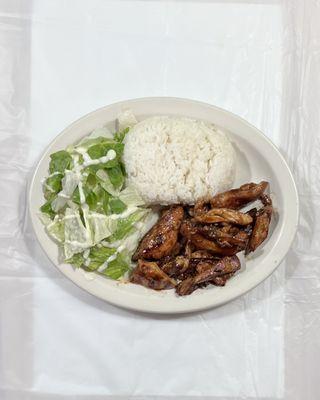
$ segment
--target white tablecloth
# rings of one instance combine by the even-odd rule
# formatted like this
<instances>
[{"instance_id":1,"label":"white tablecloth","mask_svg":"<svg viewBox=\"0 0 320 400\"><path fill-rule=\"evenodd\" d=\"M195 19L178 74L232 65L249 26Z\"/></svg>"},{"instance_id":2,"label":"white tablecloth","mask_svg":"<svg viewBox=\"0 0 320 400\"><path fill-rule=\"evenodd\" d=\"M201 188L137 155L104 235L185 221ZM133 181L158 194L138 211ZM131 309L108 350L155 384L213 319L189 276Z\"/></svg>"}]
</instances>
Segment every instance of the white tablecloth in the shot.
<instances>
[{"instance_id":1,"label":"white tablecloth","mask_svg":"<svg viewBox=\"0 0 320 400\"><path fill-rule=\"evenodd\" d=\"M246 399L319 399L320 315L320 235L320 112L320 2L316 0L283 1L241 0L128 1L124 0L1 0L0 9L0 399L84 399L121 398L154 399L179 398ZM27 214L27 183L43 149L65 126L89 111L118 100L151 95L186 97L209 102L238 114L265 132L281 150L294 172L301 200L301 217L298 235L285 261L269 279L248 294L220 308L199 314L175 317L144 315L118 309L94 298L69 282L51 265L35 240Z\"/></svg>"}]
</instances>

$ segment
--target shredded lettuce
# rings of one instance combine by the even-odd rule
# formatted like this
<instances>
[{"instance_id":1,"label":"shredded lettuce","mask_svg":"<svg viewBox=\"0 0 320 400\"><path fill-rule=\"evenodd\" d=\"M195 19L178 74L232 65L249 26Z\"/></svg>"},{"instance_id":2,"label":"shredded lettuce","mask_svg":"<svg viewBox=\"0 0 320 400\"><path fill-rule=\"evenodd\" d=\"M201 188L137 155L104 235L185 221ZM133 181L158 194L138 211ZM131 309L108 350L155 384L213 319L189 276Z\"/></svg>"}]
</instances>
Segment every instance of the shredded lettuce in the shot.
<instances>
[{"instance_id":1,"label":"shredded lettuce","mask_svg":"<svg viewBox=\"0 0 320 400\"><path fill-rule=\"evenodd\" d=\"M101 187L112 196L118 196L120 192L120 190L119 189L114 187L110 179L108 174L105 170L101 169L99 169L96 174L96 177L99 179Z\"/></svg>"},{"instance_id":2,"label":"shredded lettuce","mask_svg":"<svg viewBox=\"0 0 320 400\"><path fill-rule=\"evenodd\" d=\"M62 184L61 182L64 175L64 174L60 172L56 172L45 180L44 187L45 188L44 192L44 196L46 200L50 199L51 198L53 194L57 194L58 192L62 190Z\"/></svg>"},{"instance_id":3,"label":"shredded lettuce","mask_svg":"<svg viewBox=\"0 0 320 400\"><path fill-rule=\"evenodd\" d=\"M66 169L70 169L73 163L72 160L70 153L64 150L62 150L52 154L50 155L51 160L49 166L49 170L50 174L52 174L56 172L60 172L63 173Z\"/></svg>"},{"instance_id":4,"label":"shredded lettuce","mask_svg":"<svg viewBox=\"0 0 320 400\"><path fill-rule=\"evenodd\" d=\"M121 143L122 143L125 137L129 131L129 128L128 127L126 128L121 131L116 133L115 136L115 140Z\"/></svg>"},{"instance_id":5,"label":"shredded lettuce","mask_svg":"<svg viewBox=\"0 0 320 400\"><path fill-rule=\"evenodd\" d=\"M125 218L119 219L117 223L117 228L110 238L108 239L110 243L120 240L126 237L134 231L135 229L134 225L145 216L148 211L144 210L138 210L127 217Z\"/></svg>"},{"instance_id":6,"label":"shredded lettuce","mask_svg":"<svg viewBox=\"0 0 320 400\"><path fill-rule=\"evenodd\" d=\"M110 262L107 267L102 273L104 275L108 277L116 280L123 276L129 269L129 263L126 257L121 253L119 253L116 259Z\"/></svg>"},{"instance_id":7,"label":"shredded lettuce","mask_svg":"<svg viewBox=\"0 0 320 400\"><path fill-rule=\"evenodd\" d=\"M45 227L49 235L55 240L60 243L63 243L65 239L65 235L64 228L65 230L64 224L64 222L63 218L62 220L56 217L55 218L55 219Z\"/></svg>"},{"instance_id":8,"label":"shredded lettuce","mask_svg":"<svg viewBox=\"0 0 320 400\"><path fill-rule=\"evenodd\" d=\"M128 206L132 207L135 206L142 206L144 205L144 201L136 190L135 188L128 186L120 192L119 197L119 198L122 202Z\"/></svg>"},{"instance_id":9,"label":"shredded lettuce","mask_svg":"<svg viewBox=\"0 0 320 400\"><path fill-rule=\"evenodd\" d=\"M109 150L113 150L115 151L117 156L112 160L108 161L108 162L103 164L105 169L106 168L111 167L115 165L119 162L119 158L122 154L123 153L124 145L120 143L118 143L114 141L109 141L105 140L104 142L93 145L88 148L87 152L91 158L92 159L97 159L107 155L107 154Z\"/></svg>"},{"instance_id":10,"label":"shredded lettuce","mask_svg":"<svg viewBox=\"0 0 320 400\"><path fill-rule=\"evenodd\" d=\"M98 199L97 195L92 191L90 191L86 194L85 199L86 197L86 202L88 205L90 210L96 210Z\"/></svg>"},{"instance_id":11,"label":"shredded lettuce","mask_svg":"<svg viewBox=\"0 0 320 400\"><path fill-rule=\"evenodd\" d=\"M62 190L58 193L56 198L52 201L52 209L56 212L57 212L62 208L64 207L68 199L70 199L79 183L79 179L77 175L74 171L69 170L65 170L65 174L62 180Z\"/></svg>"},{"instance_id":12,"label":"shredded lettuce","mask_svg":"<svg viewBox=\"0 0 320 400\"><path fill-rule=\"evenodd\" d=\"M112 248L105 247L103 246L99 248L100 247L94 246L90 251L89 256L90 262L88 266L88 269L92 270L96 270L97 269L107 261L109 257L111 257L116 251L116 249Z\"/></svg>"},{"instance_id":13,"label":"shredded lettuce","mask_svg":"<svg viewBox=\"0 0 320 400\"><path fill-rule=\"evenodd\" d=\"M65 259L65 262L74 266L78 268L82 267L85 261L83 255L84 254L78 253L76 254L75 254L71 257L69 259Z\"/></svg>"},{"instance_id":14,"label":"shredded lettuce","mask_svg":"<svg viewBox=\"0 0 320 400\"><path fill-rule=\"evenodd\" d=\"M118 118L119 130L123 130L125 128L130 128L136 124L138 122L136 118L131 109L129 109L122 111L118 116Z\"/></svg>"},{"instance_id":15,"label":"shredded lettuce","mask_svg":"<svg viewBox=\"0 0 320 400\"><path fill-rule=\"evenodd\" d=\"M93 243L96 244L103 240L104 239L110 237L117 228L117 221L103 214L97 213L89 213L89 221L93 235Z\"/></svg>"},{"instance_id":16,"label":"shredded lettuce","mask_svg":"<svg viewBox=\"0 0 320 400\"><path fill-rule=\"evenodd\" d=\"M144 208L144 201L134 188L125 186L126 171L122 160L125 138L133 125L137 122L132 112L127 110L119 118L119 131L113 134L105 127L95 129L90 135L82 139L79 143L69 147L65 150L57 151L50 156L49 173L43 184L43 190L45 202L40 209L40 217L44 224L47 232L64 250L65 261L77 268L94 271L113 279L118 279L126 273L131 265L131 256L141 238L140 221L147 221L150 210ZM109 158L104 158L111 149L117 154L112 160L104 161Z\"/></svg>"},{"instance_id":17,"label":"shredded lettuce","mask_svg":"<svg viewBox=\"0 0 320 400\"><path fill-rule=\"evenodd\" d=\"M67 208L65 214L64 220L65 232L65 236L64 247L65 257L68 258L72 257L74 254L79 253L92 246L93 244L91 236L91 232L88 226L84 226L84 225L81 219L79 211Z\"/></svg>"},{"instance_id":18,"label":"shredded lettuce","mask_svg":"<svg viewBox=\"0 0 320 400\"><path fill-rule=\"evenodd\" d=\"M107 170L108 175L111 183L112 183L113 187L117 189L121 189L125 179L123 174L121 166L119 164Z\"/></svg>"},{"instance_id":19,"label":"shredded lettuce","mask_svg":"<svg viewBox=\"0 0 320 400\"><path fill-rule=\"evenodd\" d=\"M126 210L127 208L126 204L123 202L118 198L111 198L109 202L109 205L111 213L118 214L120 214Z\"/></svg>"},{"instance_id":20,"label":"shredded lettuce","mask_svg":"<svg viewBox=\"0 0 320 400\"><path fill-rule=\"evenodd\" d=\"M89 136L84 138L80 141L78 145L74 146L76 150L80 149L84 150L88 150L89 147L100 143L104 143L105 141L111 139L109 138L103 137L102 135L96 136L91 136L91 135Z\"/></svg>"},{"instance_id":21,"label":"shredded lettuce","mask_svg":"<svg viewBox=\"0 0 320 400\"><path fill-rule=\"evenodd\" d=\"M40 207L40 211L45 214L46 214L52 219L54 218L55 214L56 214L52 208L52 203L53 199L51 200L49 200Z\"/></svg>"}]
</instances>

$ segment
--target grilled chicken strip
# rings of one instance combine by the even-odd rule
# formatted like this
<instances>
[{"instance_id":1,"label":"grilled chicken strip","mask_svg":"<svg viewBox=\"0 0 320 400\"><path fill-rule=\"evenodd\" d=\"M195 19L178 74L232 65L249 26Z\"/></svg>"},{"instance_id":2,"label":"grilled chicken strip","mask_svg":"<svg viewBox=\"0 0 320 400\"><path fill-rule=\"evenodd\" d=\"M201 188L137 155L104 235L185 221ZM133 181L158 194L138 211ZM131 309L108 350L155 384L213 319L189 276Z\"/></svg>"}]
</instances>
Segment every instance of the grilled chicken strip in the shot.
<instances>
[{"instance_id":1,"label":"grilled chicken strip","mask_svg":"<svg viewBox=\"0 0 320 400\"><path fill-rule=\"evenodd\" d=\"M223 208L238 209L244 206L249 203L258 199L262 196L268 185L268 182L263 181L258 184L253 183L243 184L240 188L227 191L223 193L218 194L211 198L199 200L195 205L194 210L195 215L201 214L209 210L208 205L212 208Z\"/></svg>"},{"instance_id":2,"label":"grilled chicken strip","mask_svg":"<svg viewBox=\"0 0 320 400\"><path fill-rule=\"evenodd\" d=\"M184 221L181 226L180 233L184 236L199 250L206 250L212 253L222 255L234 255L239 251L237 246L230 247L226 248L221 247L216 243L212 240L209 240L197 232L197 228L193 226L189 221Z\"/></svg>"},{"instance_id":3,"label":"grilled chicken strip","mask_svg":"<svg viewBox=\"0 0 320 400\"><path fill-rule=\"evenodd\" d=\"M160 269L156 262L150 262L143 260L139 260L137 267L133 270L130 278L130 282L137 284L156 290L161 290L175 288L176 284L175 280L171 278L164 272Z\"/></svg>"},{"instance_id":4,"label":"grilled chicken strip","mask_svg":"<svg viewBox=\"0 0 320 400\"><path fill-rule=\"evenodd\" d=\"M256 250L258 246L260 246L268 236L269 227L271 220L273 210L272 205L267 205L258 211L255 221L250 239L247 246L245 254L248 254Z\"/></svg>"},{"instance_id":5,"label":"grilled chicken strip","mask_svg":"<svg viewBox=\"0 0 320 400\"><path fill-rule=\"evenodd\" d=\"M251 224L253 220L250 215L236 210L224 208L212 208L207 212L195 215L195 221L202 223L215 223L226 222L235 224L240 225L247 225Z\"/></svg>"},{"instance_id":6,"label":"grilled chicken strip","mask_svg":"<svg viewBox=\"0 0 320 400\"><path fill-rule=\"evenodd\" d=\"M176 245L180 227L184 214L183 206L173 206L164 211L160 219L144 237L140 243L132 259L134 262L140 258L157 260L171 254Z\"/></svg>"},{"instance_id":7,"label":"grilled chicken strip","mask_svg":"<svg viewBox=\"0 0 320 400\"><path fill-rule=\"evenodd\" d=\"M195 272L195 267L190 263L190 259L184 256L178 256L171 260L163 264L161 268L167 275L173 278L178 279L185 279L185 277Z\"/></svg>"},{"instance_id":8,"label":"grilled chicken strip","mask_svg":"<svg viewBox=\"0 0 320 400\"><path fill-rule=\"evenodd\" d=\"M210 263L203 264L201 269L198 267L199 272L196 276L188 278L184 280L177 285L176 290L177 294L181 296L190 294L200 286L203 284L214 283L215 279L220 277L222 278L227 275L229 277L235 273L235 272L241 268L240 261L236 255L231 257L225 257L219 260L210 262ZM218 279L217 283L221 285L221 284L225 283L224 279Z\"/></svg>"},{"instance_id":9,"label":"grilled chicken strip","mask_svg":"<svg viewBox=\"0 0 320 400\"><path fill-rule=\"evenodd\" d=\"M251 234L251 227L252 226L248 227L248 231L242 230L237 227L231 226L229 224L223 227L219 227L212 225L204 225L198 227L198 232L202 235L209 239L213 239L221 247L229 247L238 246L239 251L246 248L249 240L249 231Z\"/></svg>"}]
</instances>

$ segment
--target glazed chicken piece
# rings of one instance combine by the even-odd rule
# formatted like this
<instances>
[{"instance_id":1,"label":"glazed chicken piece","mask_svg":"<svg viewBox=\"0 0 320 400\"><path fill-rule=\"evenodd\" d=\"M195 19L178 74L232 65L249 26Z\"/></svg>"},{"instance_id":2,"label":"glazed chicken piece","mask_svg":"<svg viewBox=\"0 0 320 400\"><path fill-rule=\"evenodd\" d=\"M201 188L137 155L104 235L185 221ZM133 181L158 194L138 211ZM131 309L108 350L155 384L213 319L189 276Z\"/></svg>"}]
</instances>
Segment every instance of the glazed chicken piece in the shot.
<instances>
[{"instance_id":1,"label":"glazed chicken piece","mask_svg":"<svg viewBox=\"0 0 320 400\"><path fill-rule=\"evenodd\" d=\"M161 290L175 288L176 284L175 280L171 278L164 272L160 269L156 262L150 262L143 260L139 260L137 267L133 270L130 278L130 282L137 284L156 290Z\"/></svg>"},{"instance_id":2,"label":"glazed chicken piece","mask_svg":"<svg viewBox=\"0 0 320 400\"><path fill-rule=\"evenodd\" d=\"M225 286L226 283L228 279L229 279L233 276L236 271L233 271L220 276L216 276L215 279L214 277L211 283L217 286ZM196 270L199 273L201 273L209 269L211 269L213 264L205 261L207 261L208 260L203 260L204 262L201 262L197 265Z\"/></svg>"},{"instance_id":3,"label":"glazed chicken piece","mask_svg":"<svg viewBox=\"0 0 320 400\"><path fill-rule=\"evenodd\" d=\"M206 212L211 208L221 208L238 209L244 206L249 203L258 199L262 196L268 185L269 182L263 181L258 184L253 183L243 184L240 188L227 191L223 193L218 194L211 198L199 200L195 205L194 210L195 216Z\"/></svg>"},{"instance_id":4,"label":"glazed chicken piece","mask_svg":"<svg viewBox=\"0 0 320 400\"><path fill-rule=\"evenodd\" d=\"M140 258L157 260L171 254L174 249L176 249L178 235L181 223L184 215L184 211L182 206L173 206L164 211L160 219L143 238L132 258L133 262Z\"/></svg>"},{"instance_id":5,"label":"glazed chicken piece","mask_svg":"<svg viewBox=\"0 0 320 400\"><path fill-rule=\"evenodd\" d=\"M247 231L240 229L229 224L222 227L218 227L213 225L205 225L198 227L199 233L206 237L210 239L214 239L219 246L224 247L230 247L237 246L239 251L245 249L248 243L249 237L249 233L251 233L251 227L247 226Z\"/></svg>"},{"instance_id":6,"label":"glazed chicken piece","mask_svg":"<svg viewBox=\"0 0 320 400\"><path fill-rule=\"evenodd\" d=\"M185 279L186 277L195 273L195 266L192 265L187 257L183 256L177 256L177 257L170 261L163 264L161 268L167 275L173 278L178 279Z\"/></svg>"},{"instance_id":7,"label":"glazed chicken piece","mask_svg":"<svg viewBox=\"0 0 320 400\"><path fill-rule=\"evenodd\" d=\"M262 200L264 204L268 204L260 209L256 214L255 220L249 242L245 253L246 255L256 250L258 246L260 246L268 236L269 227L271 220L273 209L271 200L269 196L264 196Z\"/></svg>"},{"instance_id":8,"label":"glazed chicken piece","mask_svg":"<svg viewBox=\"0 0 320 400\"><path fill-rule=\"evenodd\" d=\"M239 251L237 246L227 247L223 248L213 241L208 239L199 233L197 228L189 221L184 221L181 226L180 233L184 236L199 250L206 250L212 253L220 255L234 255Z\"/></svg>"},{"instance_id":9,"label":"glazed chicken piece","mask_svg":"<svg viewBox=\"0 0 320 400\"><path fill-rule=\"evenodd\" d=\"M193 259L210 259L214 258L213 254L209 252L206 250L197 250L192 253L191 252L190 258Z\"/></svg>"},{"instance_id":10,"label":"glazed chicken piece","mask_svg":"<svg viewBox=\"0 0 320 400\"><path fill-rule=\"evenodd\" d=\"M199 287L204 284L213 283L216 278L233 275L236 271L241 268L240 261L236 255L231 257L225 257L219 260L210 262L203 263L200 269L200 265L198 265L198 273L194 277L190 277L184 280L177 285L176 290L177 294L181 296L190 294ZM227 277L225 279L221 279L217 281L218 285L224 284Z\"/></svg>"},{"instance_id":11,"label":"glazed chicken piece","mask_svg":"<svg viewBox=\"0 0 320 400\"><path fill-rule=\"evenodd\" d=\"M209 210L209 211L195 215L195 221L202 223L217 223L224 222L231 223L239 225L247 225L251 224L253 220L250 215L236 210L224 208L213 208Z\"/></svg>"}]
</instances>

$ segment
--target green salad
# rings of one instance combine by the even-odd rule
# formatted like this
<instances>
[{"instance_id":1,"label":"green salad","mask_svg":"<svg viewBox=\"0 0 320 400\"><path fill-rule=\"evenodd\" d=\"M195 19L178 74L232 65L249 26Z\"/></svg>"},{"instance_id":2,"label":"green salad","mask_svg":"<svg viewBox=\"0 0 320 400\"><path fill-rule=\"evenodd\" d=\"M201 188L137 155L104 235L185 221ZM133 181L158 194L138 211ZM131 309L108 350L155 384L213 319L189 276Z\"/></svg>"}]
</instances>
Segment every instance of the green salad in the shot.
<instances>
[{"instance_id":1,"label":"green salad","mask_svg":"<svg viewBox=\"0 0 320 400\"><path fill-rule=\"evenodd\" d=\"M156 219L155 214L145 206L144 202L135 189L125 185L125 167L122 161L122 155L124 148L123 140L129 129L129 127L112 135L107 128L99 128L75 145L51 154L49 168L49 176L43 181L44 203L40 208L42 220L48 233L61 247L64 262L71 264L75 267L99 273L114 279L118 279L124 276L129 270L131 266L131 256L139 241Z\"/></svg>"}]
</instances>

